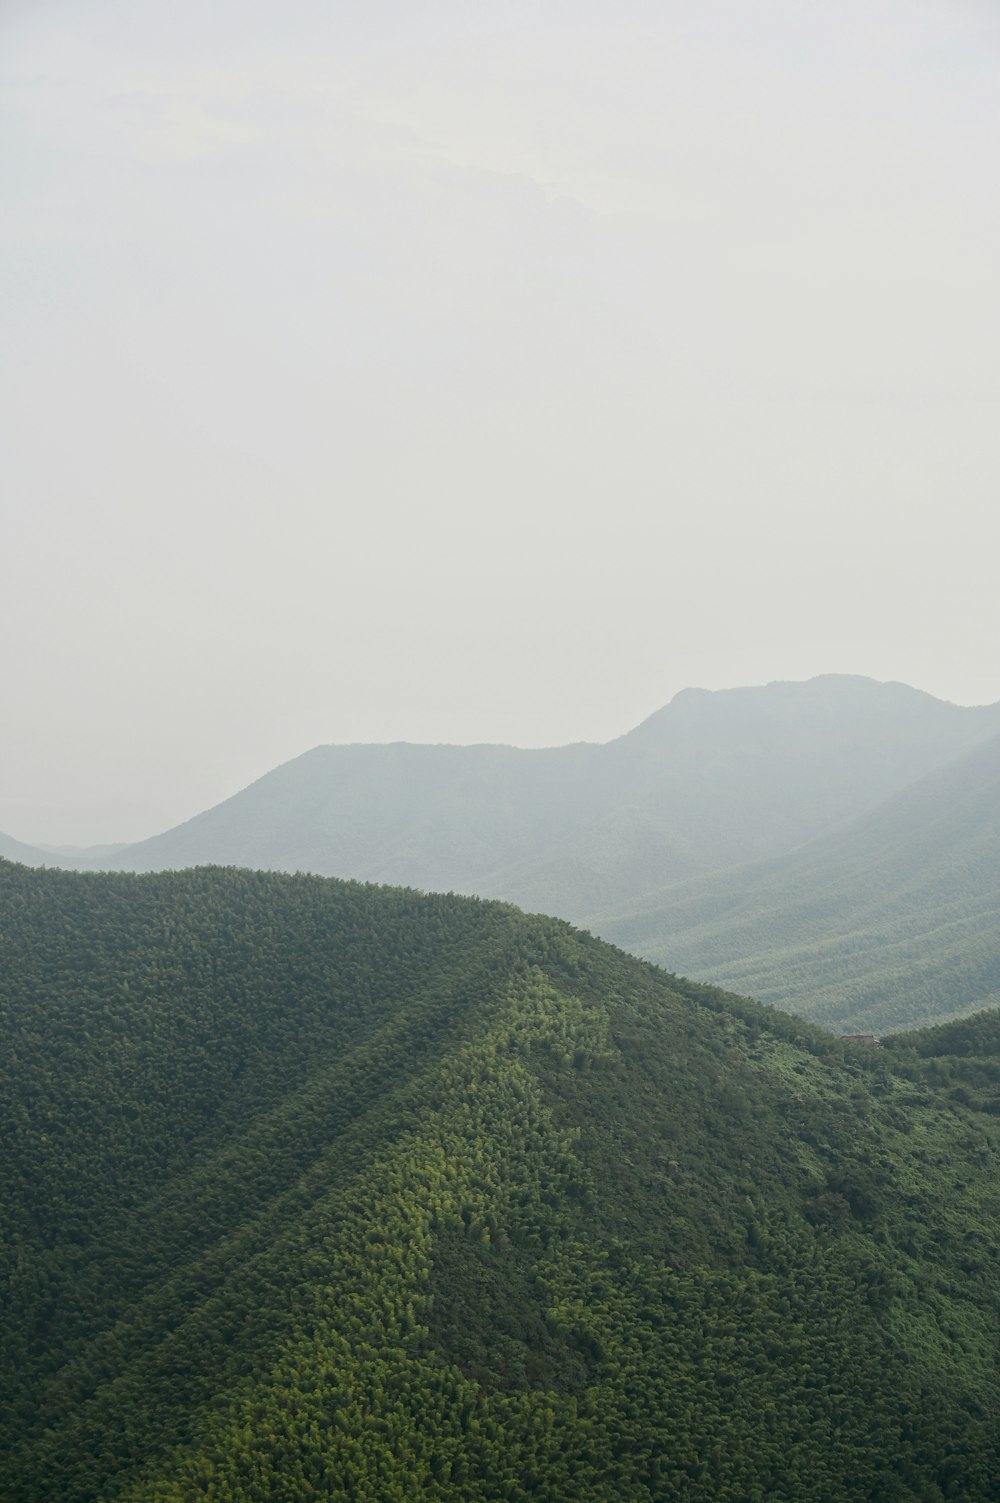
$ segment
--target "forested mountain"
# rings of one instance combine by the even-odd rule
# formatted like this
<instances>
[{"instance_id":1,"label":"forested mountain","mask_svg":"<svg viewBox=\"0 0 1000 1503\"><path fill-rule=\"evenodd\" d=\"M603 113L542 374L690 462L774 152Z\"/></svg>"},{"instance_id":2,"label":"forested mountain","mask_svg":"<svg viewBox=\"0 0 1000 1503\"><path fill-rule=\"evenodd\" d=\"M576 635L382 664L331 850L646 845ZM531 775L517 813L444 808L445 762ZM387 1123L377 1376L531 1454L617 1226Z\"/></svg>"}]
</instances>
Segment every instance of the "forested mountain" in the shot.
<instances>
[{"instance_id":1,"label":"forested mountain","mask_svg":"<svg viewBox=\"0 0 1000 1503\"><path fill-rule=\"evenodd\" d=\"M133 846L104 864L131 870L157 870L209 863L292 870L496 896L577 921L680 879L777 854L876 804L1000 728L1000 706L970 709L948 705L907 687L840 675L722 692L687 690L629 734L604 746L584 744L548 750L410 745L320 747L276 769L244 791L171 831Z\"/></svg>"},{"instance_id":2,"label":"forested mountain","mask_svg":"<svg viewBox=\"0 0 1000 1503\"><path fill-rule=\"evenodd\" d=\"M674 886L610 913L587 918L603 936L678 970L743 991L839 1030L886 1030L936 1020L1000 1004L1000 738L996 736L847 825L784 856Z\"/></svg>"},{"instance_id":3,"label":"forested mountain","mask_svg":"<svg viewBox=\"0 0 1000 1503\"><path fill-rule=\"evenodd\" d=\"M498 897L570 919L667 966L802 1010L832 1027L897 1028L974 1009L1000 997L995 968L995 871L1000 855L995 792L984 786L979 834L964 840L925 810L933 794L960 807L966 755L983 748L978 767L996 762L1000 705L969 709L946 704L906 686L831 674L811 681L713 693L689 689L619 741L546 750L409 745L318 747L181 826L104 859L103 866L150 871L210 863L318 873ZM907 800L906 791L938 771L943 779Z\"/></svg>"},{"instance_id":4,"label":"forested mountain","mask_svg":"<svg viewBox=\"0 0 1000 1503\"><path fill-rule=\"evenodd\" d=\"M713 1503L951 1499L987 1503L1000 1496L998 1325L1000 1314L1000 1027L994 1014L873 1049L854 1048L786 1015L671 977L553 919L531 918L504 904L276 874L213 869L145 876L34 871L0 862L0 1040L2 1317L0 1495L24 1503L252 1503L275 1499Z\"/></svg>"}]
</instances>

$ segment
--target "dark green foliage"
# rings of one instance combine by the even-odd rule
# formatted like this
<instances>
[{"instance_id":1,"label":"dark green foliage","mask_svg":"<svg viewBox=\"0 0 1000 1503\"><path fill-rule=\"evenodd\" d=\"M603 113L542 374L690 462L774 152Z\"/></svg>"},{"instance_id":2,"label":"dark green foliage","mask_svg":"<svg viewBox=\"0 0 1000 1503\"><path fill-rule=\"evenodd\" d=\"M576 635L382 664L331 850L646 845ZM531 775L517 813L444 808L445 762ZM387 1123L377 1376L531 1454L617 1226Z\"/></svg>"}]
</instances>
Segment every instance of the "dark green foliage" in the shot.
<instances>
[{"instance_id":1,"label":"dark green foliage","mask_svg":"<svg viewBox=\"0 0 1000 1503\"><path fill-rule=\"evenodd\" d=\"M219 868L148 877L32 872L0 863L3 1336L0 1495L25 1503L251 1503L267 1500L549 1500L553 1502L951 1499L985 1503L999 1496L997 1332L1000 1328L997 1023L989 1016L875 1051L851 1048L799 1020L664 974L560 923L494 903Z\"/></svg>"}]
</instances>

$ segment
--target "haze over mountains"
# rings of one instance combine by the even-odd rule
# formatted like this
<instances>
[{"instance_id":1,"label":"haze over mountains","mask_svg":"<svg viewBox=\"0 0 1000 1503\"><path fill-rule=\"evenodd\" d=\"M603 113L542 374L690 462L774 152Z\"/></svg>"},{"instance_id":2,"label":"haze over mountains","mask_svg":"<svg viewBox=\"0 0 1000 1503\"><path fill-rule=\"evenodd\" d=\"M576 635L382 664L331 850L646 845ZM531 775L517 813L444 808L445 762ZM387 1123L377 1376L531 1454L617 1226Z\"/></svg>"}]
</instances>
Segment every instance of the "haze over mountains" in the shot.
<instances>
[{"instance_id":1,"label":"haze over mountains","mask_svg":"<svg viewBox=\"0 0 1000 1503\"><path fill-rule=\"evenodd\" d=\"M30 870L0 861L0 1099L5 1133L0 1165L0 1495L18 1503L299 1503L304 1500L554 1503L994 1503L999 1493L1000 1013L859 1050L784 1014L674 978L560 922L496 903L279 874L215 869L141 876Z\"/></svg>"},{"instance_id":2,"label":"haze over mountains","mask_svg":"<svg viewBox=\"0 0 1000 1503\"><path fill-rule=\"evenodd\" d=\"M129 847L115 863L126 870L152 870L211 861L267 868L294 869L437 889L473 890L568 916L594 910L595 900L636 896L655 883L676 880L784 850L885 798L1000 727L1000 706L970 709L948 705L902 685L881 685L859 678L829 676L807 682L719 692L687 690L627 735L605 745L581 744L548 750L410 745L320 747L284 765L222 804L164 834Z\"/></svg>"},{"instance_id":3,"label":"haze over mountains","mask_svg":"<svg viewBox=\"0 0 1000 1503\"><path fill-rule=\"evenodd\" d=\"M316 747L215 807L163 834L88 861L88 853L54 855L8 842L1 853L25 862L147 871L213 864L296 871L504 898L525 908L566 917L676 971L715 979L840 1027L885 1028L968 1012L998 995L988 953L995 926L1000 840L991 772L1000 762L1000 705L968 708L947 704L909 686L829 674L809 681L716 692L689 689L618 741L539 750L494 746L357 745Z\"/></svg>"},{"instance_id":4,"label":"haze over mountains","mask_svg":"<svg viewBox=\"0 0 1000 1503\"><path fill-rule=\"evenodd\" d=\"M882 1030L946 1018L1000 1003L1000 736L994 736L846 825L784 855L674 886L591 920L594 928L629 949L677 969L798 1011L831 1028Z\"/></svg>"},{"instance_id":5,"label":"haze over mountains","mask_svg":"<svg viewBox=\"0 0 1000 1503\"><path fill-rule=\"evenodd\" d=\"M67 858L20 841L0 832L0 858L16 862L33 867L48 865L73 866L76 858Z\"/></svg>"}]
</instances>

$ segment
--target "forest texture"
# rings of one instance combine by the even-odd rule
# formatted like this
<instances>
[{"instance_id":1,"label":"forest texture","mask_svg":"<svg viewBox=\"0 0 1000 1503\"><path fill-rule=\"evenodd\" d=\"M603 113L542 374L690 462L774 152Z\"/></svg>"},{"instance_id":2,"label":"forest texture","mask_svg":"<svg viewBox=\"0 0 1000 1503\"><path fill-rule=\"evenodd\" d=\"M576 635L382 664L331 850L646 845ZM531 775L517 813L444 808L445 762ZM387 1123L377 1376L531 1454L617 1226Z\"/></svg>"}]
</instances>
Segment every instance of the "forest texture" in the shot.
<instances>
[{"instance_id":1,"label":"forest texture","mask_svg":"<svg viewBox=\"0 0 1000 1503\"><path fill-rule=\"evenodd\" d=\"M33 871L0 863L3 1155L2 1493L25 1503L254 1503L266 1499L836 1500L993 1499L998 1495L1000 1029L995 1013L861 1050L788 1016L660 972L554 920L527 917L508 905L299 877L216 869L143 877Z\"/></svg>"}]
</instances>

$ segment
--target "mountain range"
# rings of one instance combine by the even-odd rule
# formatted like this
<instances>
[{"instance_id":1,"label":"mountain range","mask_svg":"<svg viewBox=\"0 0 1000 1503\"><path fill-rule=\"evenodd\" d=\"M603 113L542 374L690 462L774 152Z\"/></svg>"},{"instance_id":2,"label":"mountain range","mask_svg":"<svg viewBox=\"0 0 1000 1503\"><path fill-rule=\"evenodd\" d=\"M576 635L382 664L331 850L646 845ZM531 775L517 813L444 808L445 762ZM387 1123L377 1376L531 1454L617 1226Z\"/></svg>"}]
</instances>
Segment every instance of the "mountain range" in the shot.
<instances>
[{"instance_id":1,"label":"mountain range","mask_svg":"<svg viewBox=\"0 0 1000 1503\"><path fill-rule=\"evenodd\" d=\"M625 947L677 969L803 1012L815 1021L835 1029L884 1030L944 1019L1000 1003L1000 737L993 737L840 828L779 857L679 884L591 920L595 928Z\"/></svg>"},{"instance_id":2,"label":"mountain range","mask_svg":"<svg viewBox=\"0 0 1000 1503\"><path fill-rule=\"evenodd\" d=\"M528 916L504 903L283 874L212 868L144 876L37 870L0 861L0 1096L4 1149L0 1159L0 1496L22 1503L236 1503L312 1500L551 1503L992 1503L1000 1493L1000 1360L1000 1013L890 1039L882 1049L847 1044L789 1015L673 977L555 919Z\"/></svg>"},{"instance_id":3,"label":"mountain range","mask_svg":"<svg viewBox=\"0 0 1000 1503\"><path fill-rule=\"evenodd\" d=\"M950 705L904 685L830 674L810 681L714 692L689 689L618 741L537 750L498 746L351 745L318 747L271 772L219 805L158 836L93 859L0 843L0 854L29 863L148 871L214 864L314 873L495 897L569 919L673 970L720 982L841 1028L888 1029L973 1011L999 996L990 956L997 946L1000 843L994 768L1000 767L1000 704L972 709Z\"/></svg>"}]
</instances>

